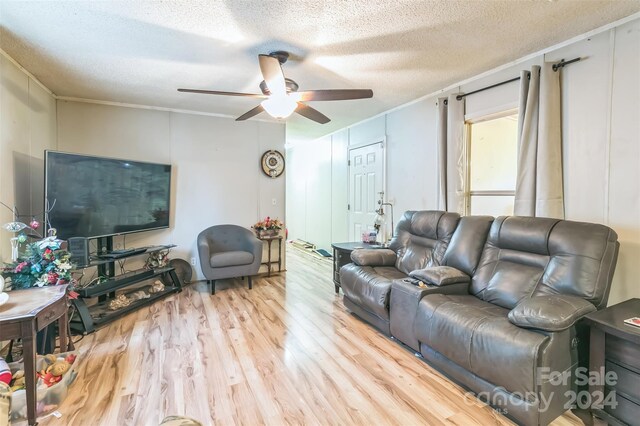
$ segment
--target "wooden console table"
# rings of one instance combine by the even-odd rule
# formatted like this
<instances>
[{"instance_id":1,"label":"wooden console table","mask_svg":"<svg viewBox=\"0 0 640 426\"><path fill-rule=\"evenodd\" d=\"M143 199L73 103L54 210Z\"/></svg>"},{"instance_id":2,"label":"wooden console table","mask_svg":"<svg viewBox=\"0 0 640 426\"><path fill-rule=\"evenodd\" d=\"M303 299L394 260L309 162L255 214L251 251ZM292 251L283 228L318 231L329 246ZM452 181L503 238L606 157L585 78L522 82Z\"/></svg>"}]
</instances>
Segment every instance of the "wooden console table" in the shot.
<instances>
[{"instance_id":1,"label":"wooden console table","mask_svg":"<svg viewBox=\"0 0 640 426\"><path fill-rule=\"evenodd\" d=\"M265 236L257 237L261 240L267 243L268 258L267 262L262 262L261 265L267 265L268 269L268 276L271 276L272 269L271 265L277 263L278 267L278 272L281 272L281 259L282 253L281 248L283 237L278 235L274 236ZM272 260L272 245L273 241L278 241L278 256L277 260Z\"/></svg>"},{"instance_id":2,"label":"wooden console table","mask_svg":"<svg viewBox=\"0 0 640 426\"><path fill-rule=\"evenodd\" d=\"M58 319L60 338L60 351L65 352L73 349L73 345L69 338L67 331L68 306L66 293L67 285L65 285L9 291L9 299L5 305L0 306L0 340L22 339L26 390L27 415L28 425L36 425L36 349L35 345L36 333Z\"/></svg>"}]
</instances>

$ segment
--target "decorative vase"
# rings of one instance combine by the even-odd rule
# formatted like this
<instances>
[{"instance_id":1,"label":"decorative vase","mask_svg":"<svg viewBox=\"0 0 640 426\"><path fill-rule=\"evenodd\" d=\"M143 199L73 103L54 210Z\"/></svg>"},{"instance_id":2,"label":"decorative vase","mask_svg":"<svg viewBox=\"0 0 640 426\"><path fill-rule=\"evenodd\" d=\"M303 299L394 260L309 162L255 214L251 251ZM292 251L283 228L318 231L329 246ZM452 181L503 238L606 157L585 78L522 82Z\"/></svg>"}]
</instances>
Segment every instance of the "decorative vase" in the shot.
<instances>
[{"instance_id":1,"label":"decorative vase","mask_svg":"<svg viewBox=\"0 0 640 426\"><path fill-rule=\"evenodd\" d=\"M277 229L268 229L264 230L260 230L259 233L259 237L272 237L277 235L278 231Z\"/></svg>"}]
</instances>

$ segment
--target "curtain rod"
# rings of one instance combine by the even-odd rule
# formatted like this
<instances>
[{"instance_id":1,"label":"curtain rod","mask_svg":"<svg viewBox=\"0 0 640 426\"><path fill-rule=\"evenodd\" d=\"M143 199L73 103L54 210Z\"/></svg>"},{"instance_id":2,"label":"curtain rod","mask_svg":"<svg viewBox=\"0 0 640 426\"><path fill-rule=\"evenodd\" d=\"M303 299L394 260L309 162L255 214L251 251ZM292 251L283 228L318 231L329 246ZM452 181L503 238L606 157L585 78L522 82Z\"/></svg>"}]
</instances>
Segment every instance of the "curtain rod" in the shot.
<instances>
[{"instance_id":1,"label":"curtain rod","mask_svg":"<svg viewBox=\"0 0 640 426\"><path fill-rule=\"evenodd\" d=\"M459 95L455 98L458 100L462 100L465 97L474 94L490 89L506 84L516 81L520 80L520 76L504 81L464 94ZM564 58L561 61L554 64L552 66L553 71L556 72L561 68L567 65L580 61L582 58L578 57L565 62ZM445 99L445 106L449 101Z\"/></svg>"}]
</instances>

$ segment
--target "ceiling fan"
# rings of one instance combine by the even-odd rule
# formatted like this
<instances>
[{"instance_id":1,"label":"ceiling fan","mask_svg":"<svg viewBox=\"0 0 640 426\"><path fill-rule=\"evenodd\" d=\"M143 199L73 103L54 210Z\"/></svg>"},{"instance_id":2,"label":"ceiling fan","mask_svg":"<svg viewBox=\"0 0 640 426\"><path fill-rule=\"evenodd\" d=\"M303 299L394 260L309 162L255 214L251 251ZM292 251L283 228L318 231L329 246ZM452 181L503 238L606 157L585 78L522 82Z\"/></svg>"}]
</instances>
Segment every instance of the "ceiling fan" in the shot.
<instances>
[{"instance_id":1,"label":"ceiling fan","mask_svg":"<svg viewBox=\"0 0 640 426\"><path fill-rule=\"evenodd\" d=\"M179 92L249 97L264 99L259 105L237 118L236 121L243 121L265 111L275 118L287 118L294 112L321 124L329 123L330 119L317 110L305 104L306 101L329 101L371 98L374 92L369 89L338 89L298 91L299 86L296 82L284 76L281 65L287 61L289 54L283 51L277 51L266 55L262 54L258 55L261 72L264 79L259 86L263 94L255 94L232 92L178 88Z\"/></svg>"}]
</instances>

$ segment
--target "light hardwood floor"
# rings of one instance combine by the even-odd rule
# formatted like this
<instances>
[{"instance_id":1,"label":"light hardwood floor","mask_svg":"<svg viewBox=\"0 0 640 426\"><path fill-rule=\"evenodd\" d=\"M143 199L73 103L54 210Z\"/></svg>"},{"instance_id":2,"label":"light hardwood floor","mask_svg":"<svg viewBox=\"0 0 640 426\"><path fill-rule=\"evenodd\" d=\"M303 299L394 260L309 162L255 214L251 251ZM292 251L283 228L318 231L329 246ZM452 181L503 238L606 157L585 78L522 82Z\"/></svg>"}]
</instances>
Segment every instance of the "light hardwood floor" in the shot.
<instances>
[{"instance_id":1,"label":"light hardwood floor","mask_svg":"<svg viewBox=\"0 0 640 426\"><path fill-rule=\"evenodd\" d=\"M245 281L219 281L216 295L210 296L208 286L202 282L188 286L183 292L123 318L83 339L77 346L81 354L78 379L70 388L70 394L59 409L63 417L41 419L40 425L156 425L167 415L187 415L207 424L338 424L467 425L512 424L508 420L466 393L404 348L354 317L343 306L341 297L334 294L330 263L289 248L288 253L288 273L255 279L253 290L249 291ZM580 424L576 417L566 415L556 420L555 425Z\"/></svg>"}]
</instances>

